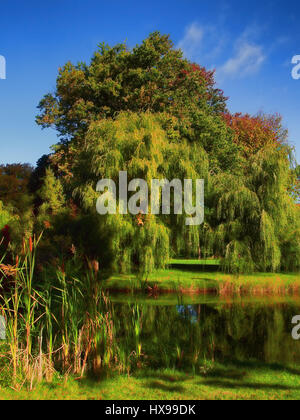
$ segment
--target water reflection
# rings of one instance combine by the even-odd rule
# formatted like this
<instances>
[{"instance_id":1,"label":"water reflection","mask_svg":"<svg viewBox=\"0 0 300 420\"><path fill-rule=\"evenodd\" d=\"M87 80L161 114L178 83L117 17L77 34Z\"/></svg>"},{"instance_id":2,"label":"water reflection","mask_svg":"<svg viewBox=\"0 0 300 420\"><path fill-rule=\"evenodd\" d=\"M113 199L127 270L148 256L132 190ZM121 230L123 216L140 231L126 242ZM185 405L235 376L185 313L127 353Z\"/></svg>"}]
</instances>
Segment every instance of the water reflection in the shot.
<instances>
[{"instance_id":1,"label":"water reflection","mask_svg":"<svg viewBox=\"0 0 300 420\"><path fill-rule=\"evenodd\" d=\"M128 350L133 349L139 345L147 361L149 367L183 368L188 367L203 366L203 361L238 362L256 361L269 364L300 363L300 341L293 340L291 333L293 326L290 322L294 316L300 313L300 301L287 301L271 302L266 300L259 302L250 300L246 302L233 302L235 301L191 304L173 304L164 305L145 303L114 303L115 320L117 331L117 337L121 346Z\"/></svg>"},{"instance_id":2,"label":"water reflection","mask_svg":"<svg viewBox=\"0 0 300 420\"><path fill-rule=\"evenodd\" d=\"M190 320L191 323L197 322L197 313L195 309L192 305L186 305L188 306L182 305L177 305L176 308L179 314L185 319Z\"/></svg>"}]
</instances>

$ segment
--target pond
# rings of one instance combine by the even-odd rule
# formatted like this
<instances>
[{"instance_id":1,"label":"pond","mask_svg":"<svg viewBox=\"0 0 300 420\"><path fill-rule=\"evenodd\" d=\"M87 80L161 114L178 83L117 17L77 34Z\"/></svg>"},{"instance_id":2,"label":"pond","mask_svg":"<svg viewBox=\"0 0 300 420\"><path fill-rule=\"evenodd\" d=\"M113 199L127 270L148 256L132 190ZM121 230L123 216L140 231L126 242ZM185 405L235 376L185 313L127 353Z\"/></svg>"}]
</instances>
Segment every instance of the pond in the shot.
<instances>
[{"instance_id":1,"label":"pond","mask_svg":"<svg viewBox=\"0 0 300 420\"><path fill-rule=\"evenodd\" d=\"M111 299L113 303L116 332L116 336L121 347L127 350L139 353L144 364L151 368L191 369L195 372L199 372L215 362L226 364L254 363L288 365L300 365L300 342L292 339L292 318L300 313L300 299L291 297L273 298L235 298L226 299L213 296L195 297L177 297L173 295L166 295L156 298L138 298L127 295L113 295Z\"/></svg>"}]
</instances>

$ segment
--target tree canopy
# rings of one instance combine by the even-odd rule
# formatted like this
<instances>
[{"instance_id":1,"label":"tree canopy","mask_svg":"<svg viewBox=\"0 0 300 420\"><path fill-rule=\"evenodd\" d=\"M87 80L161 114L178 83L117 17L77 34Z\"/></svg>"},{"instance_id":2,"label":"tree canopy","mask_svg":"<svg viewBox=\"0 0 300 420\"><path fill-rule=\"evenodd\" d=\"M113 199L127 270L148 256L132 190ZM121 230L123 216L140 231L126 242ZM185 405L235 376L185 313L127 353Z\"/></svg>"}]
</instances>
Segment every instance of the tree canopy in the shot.
<instances>
[{"instance_id":1,"label":"tree canopy","mask_svg":"<svg viewBox=\"0 0 300 420\"><path fill-rule=\"evenodd\" d=\"M58 131L64 140L86 132L91 122L100 118L114 117L119 111L147 112L160 112L167 111L177 116L183 116L199 109L205 110L209 113L218 113L226 111L226 100L222 91L216 88L212 72L205 69L184 59L180 50L176 50L168 36L155 32L140 44L130 51L124 43L111 47L106 44L100 44L89 65L82 63L75 65L69 62L64 67L60 68L55 92L47 94L39 103L40 114L36 121L44 127L54 126Z\"/></svg>"},{"instance_id":2,"label":"tree canopy","mask_svg":"<svg viewBox=\"0 0 300 420\"><path fill-rule=\"evenodd\" d=\"M70 235L72 241L95 257L100 256L116 269L149 271L155 267L163 266L170 254L186 256L213 255L221 258L224 269L237 272L259 270L300 269L300 255L299 212L295 203L296 171L292 169L290 160L291 150L287 142L288 134L279 115L255 115L231 114L228 110L223 92L216 87L213 72L185 59L181 51L174 48L168 36L155 32L130 51L124 43L112 47L100 43L89 64L81 63L75 65L69 62L59 70L55 91L46 95L40 102L37 123L44 127L55 127L61 139L54 147L54 153L46 159L53 171L46 173L45 184L49 186L53 199L47 198L47 186L38 195L46 203L40 213L55 218L66 217L65 208L69 208L69 228L64 227L64 234ZM152 179L199 178L205 179L205 223L199 227L186 227L183 216L147 216L141 221L130 215L100 216L96 214L96 184L102 177L117 180L118 172L127 170L130 178ZM84 241L85 225L94 227L89 240ZM55 197L63 195L62 203L53 212Z\"/></svg>"}]
</instances>

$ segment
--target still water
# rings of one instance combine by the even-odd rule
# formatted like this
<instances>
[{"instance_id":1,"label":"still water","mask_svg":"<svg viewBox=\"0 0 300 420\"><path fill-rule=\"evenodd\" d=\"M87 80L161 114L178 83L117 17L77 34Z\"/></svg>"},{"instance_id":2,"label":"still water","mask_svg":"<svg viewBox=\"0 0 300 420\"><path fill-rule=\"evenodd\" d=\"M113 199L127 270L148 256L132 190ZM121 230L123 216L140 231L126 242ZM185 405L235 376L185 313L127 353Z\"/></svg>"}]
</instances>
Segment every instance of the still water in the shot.
<instances>
[{"instance_id":1,"label":"still water","mask_svg":"<svg viewBox=\"0 0 300 420\"><path fill-rule=\"evenodd\" d=\"M190 368L198 369L205 363L217 362L243 363L248 362L283 365L292 364L300 364L300 341L295 341L292 337L292 318L296 315L300 315L300 299L289 297L275 299L267 298L223 299L216 297L190 298L177 298L173 296L167 296L145 299L119 295L112 297L115 316L117 338L121 346L129 350L140 352L147 365L152 368Z\"/></svg>"}]
</instances>

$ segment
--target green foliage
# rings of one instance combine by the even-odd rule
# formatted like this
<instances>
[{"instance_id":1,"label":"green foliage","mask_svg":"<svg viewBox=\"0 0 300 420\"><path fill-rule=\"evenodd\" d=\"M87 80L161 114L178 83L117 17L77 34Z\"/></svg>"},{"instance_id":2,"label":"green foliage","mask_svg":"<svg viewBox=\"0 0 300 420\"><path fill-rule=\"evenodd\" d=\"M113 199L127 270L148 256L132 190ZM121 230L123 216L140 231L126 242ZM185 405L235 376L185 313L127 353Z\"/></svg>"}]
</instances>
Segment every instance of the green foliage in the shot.
<instances>
[{"instance_id":1,"label":"green foliage","mask_svg":"<svg viewBox=\"0 0 300 420\"><path fill-rule=\"evenodd\" d=\"M14 210L14 211L20 215L23 212L28 210L32 203L32 199L29 193L28 185L29 183L33 168L28 164L8 164L6 165L0 165L0 200L7 206L11 206Z\"/></svg>"},{"instance_id":2,"label":"green foliage","mask_svg":"<svg viewBox=\"0 0 300 420\"><path fill-rule=\"evenodd\" d=\"M188 167L188 160L184 160L187 148L168 139L166 132L162 129L159 116L155 117L150 114L143 114L139 116L131 113L122 113L114 120L104 120L93 124L87 135L87 145L85 149L79 152L75 159L73 183L75 198L80 199L83 208L92 214L96 212L95 206L98 195L96 191L96 184L102 178L111 178L118 184L119 171L124 170L128 171L128 182L135 178L141 178L149 181L153 178L161 179L173 174L180 169L183 174L194 169ZM157 267L162 267L168 261L169 247L169 236L167 224L159 217L145 215L142 226L138 224L137 217L129 214L124 215L95 216L95 228L102 226L98 241L104 249L110 249L113 256L112 269L124 271L138 269L145 275ZM184 154L178 163L177 156L185 150ZM104 237L110 239L105 244L101 243Z\"/></svg>"},{"instance_id":3,"label":"green foliage","mask_svg":"<svg viewBox=\"0 0 300 420\"><path fill-rule=\"evenodd\" d=\"M13 218L12 214L10 212L7 208L6 209L1 201L0 202L0 231L5 225L9 225L9 224Z\"/></svg>"},{"instance_id":4,"label":"green foliage","mask_svg":"<svg viewBox=\"0 0 300 420\"><path fill-rule=\"evenodd\" d=\"M69 247L73 243L85 254L94 259L99 259L103 267L122 272L137 270L146 275L156 268L163 267L170 254L192 257L215 255L223 259L222 266L224 270L237 273L253 271L298 270L300 265L299 256L299 219L296 206L289 193L291 182L288 150L285 146L277 149L270 146L264 148L246 160L240 159L233 160L231 169L226 161L227 157L225 143L227 127L213 132L213 125L192 132L194 140L182 138L176 118L164 113L159 114L122 112L113 119L102 119L91 124L83 142L70 142L69 149L72 155L72 177L63 179L66 191L73 191L72 197L83 211L75 221L61 219L61 227L65 221L69 226L60 230L56 224L56 233L69 238ZM98 196L96 185L100 179L110 178L118 184L119 171L128 171L128 182L135 178L145 179L150 187L150 179L204 179L206 184L205 198L206 204L205 224L199 227L186 227L185 222L186 215L154 216L145 215L142 226L137 223L137 217L130 215L97 216L95 207ZM56 181L52 172L48 170L49 180L43 191L41 213L52 201L55 209L57 198L63 196L62 187L55 188ZM207 139L211 139L219 131L220 146L216 140L209 149ZM215 117L217 125L222 123ZM58 207L63 208L61 202Z\"/></svg>"},{"instance_id":5,"label":"green foliage","mask_svg":"<svg viewBox=\"0 0 300 420\"><path fill-rule=\"evenodd\" d=\"M300 203L300 165L296 165L295 169L291 171L291 179L292 177L291 186L291 196L296 200L299 205Z\"/></svg>"},{"instance_id":6,"label":"green foliage","mask_svg":"<svg viewBox=\"0 0 300 420\"><path fill-rule=\"evenodd\" d=\"M168 36L155 32L130 51L124 43L111 47L105 44L100 44L89 65L81 63L75 66L69 62L59 70L55 94L47 94L40 103L39 107L41 112L36 121L44 127L55 126L62 136L76 136L86 132L90 123L96 119L112 117L121 111L143 112L147 111L156 112L168 111L177 116L188 114L194 109L202 108L209 112L221 112L225 110L225 98L220 90L214 88L213 73L193 64L182 58L182 52L173 48L173 45Z\"/></svg>"},{"instance_id":7,"label":"green foliage","mask_svg":"<svg viewBox=\"0 0 300 420\"><path fill-rule=\"evenodd\" d=\"M56 178L52 170L49 167L46 171L42 186L40 190L38 191L38 195L42 203L40 207L39 206L37 221L40 225L40 228L43 228L42 224L48 223L51 225L52 220L55 216L59 214L65 210L65 201L63 189L59 179Z\"/></svg>"},{"instance_id":8,"label":"green foliage","mask_svg":"<svg viewBox=\"0 0 300 420\"><path fill-rule=\"evenodd\" d=\"M291 270L299 270L300 264L300 232L299 213L296 205L289 193L290 179L290 166L285 149L265 148L250 158L244 168L242 176L221 174L212 178L213 189L211 197L211 205L217 207L217 212L208 214L207 221L209 228L203 225L204 241L203 246L209 245L218 256L225 256L224 267L231 271L251 272L254 268L261 271L275 271L280 269ZM288 248L292 254L293 258L288 257Z\"/></svg>"},{"instance_id":9,"label":"green foliage","mask_svg":"<svg viewBox=\"0 0 300 420\"><path fill-rule=\"evenodd\" d=\"M40 212L47 212L52 215L56 215L60 211L64 205L65 200L64 199L64 195L62 186L59 180L55 176L52 170L48 167L44 180L43 185L39 192L39 195L43 203Z\"/></svg>"}]
</instances>

